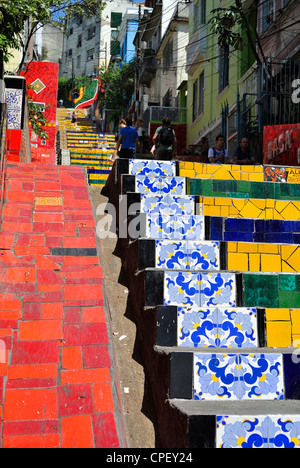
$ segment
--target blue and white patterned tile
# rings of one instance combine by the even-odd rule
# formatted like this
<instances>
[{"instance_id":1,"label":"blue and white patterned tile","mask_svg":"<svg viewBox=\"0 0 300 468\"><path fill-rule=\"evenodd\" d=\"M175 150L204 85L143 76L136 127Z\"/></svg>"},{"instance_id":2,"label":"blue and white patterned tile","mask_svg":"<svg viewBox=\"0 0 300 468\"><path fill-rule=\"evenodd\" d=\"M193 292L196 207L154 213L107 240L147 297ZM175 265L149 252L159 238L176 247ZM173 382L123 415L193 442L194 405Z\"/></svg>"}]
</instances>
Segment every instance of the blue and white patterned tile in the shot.
<instances>
[{"instance_id":1,"label":"blue and white patterned tile","mask_svg":"<svg viewBox=\"0 0 300 468\"><path fill-rule=\"evenodd\" d=\"M142 194L146 193L176 194L180 195L180 194L184 195L186 192L186 183L184 177L159 177L151 176L137 175L135 178L135 191Z\"/></svg>"},{"instance_id":2,"label":"blue and white patterned tile","mask_svg":"<svg viewBox=\"0 0 300 468\"><path fill-rule=\"evenodd\" d=\"M238 400L250 400L256 398L263 400L276 400L283 399L283 386L282 355L278 354L229 354L225 355L221 354L197 354L194 355L194 398L197 400L215 400L219 399Z\"/></svg>"},{"instance_id":3,"label":"blue and white patterned tile","mask_svg":"<svg viewBox=\"0 0 300 468\"><path fill-rule=\"evenodd\" d=\"M186 269L187 265L187 245L186 241L177 241L164 240L156 242L156 268L163 269Z\"/></svg>"},{"instance_id":4,"label":"blue and white patterned tile","mask_svg":"<svg viewBox=\"0 0 300 468\"><path fill-rule=\"evenodd\" d=\"M241 415L237 416L232 415L228 416L217 416L216 433L216 448L300 448L300 415L277 415L271 416L261 415L253 416Z\"/></svg>"},{"instance_id":5,"label":"blue and white patterned tile","mask_svg":"<svg viewBox=\"0 0 300 468\"><path fill-rule=\"evenodd\" d=\"M205 234L204 231L204 217L199 215L189 216L166 215L164 216L154 213L153 215L152 213L147 215L147 237L155 239L169 239L174 240L197 239L203 239Z\"/></svg>"},{"instance_id":6,"label":"blue and white patterned tile","mask_svg":"<svg viewBox=\"0 0 300 468\"><path fill-rule=\"evenodd\" d=\"M177 334L177 343L179 347L191 347L195 348L210 347L217 347L216 343L218 334L218 309L208 309L196 307L190 308L186 308L178 307Z\"/></svg>"},{"instance_id":7,"label":"blue and white patterned tile","mask_svg":"<svg viewBox=\"0 0 300 468\"><path fill-rule=\"evenodd\" d=\"M227 273L221 272L219 273L200 273L200 288L201 292L200 305L202 307L212 307L216 306L231 307L236 307L236 279L234 273Z\"/></svg>"},{"instance_id":8,"label":"blue and white patterned tile","mask_svg":"<svg viewBox=\"0 0 300 468\"><path fill-rule=\"evenodd\" d=\"M159 214L165 216L170 214L169 195L159 194L141 194L141 212L149 214Z\"/></svg>"},{"instance_id":9,"label":"blue and white patterned tile","mask_svg":"<svg viewBox=\"0 0 300 468\"><path fill-rule=\"evenodd\" d=\"M243 348L257 348L257 330L256 309L244 308L182 308L178 307L178 320L177 341L179 347L202 347Z\"/></svg>"},{"instance_id":10,"label":"blue and white patterned tile","mask_svg":"<svg viewBox=\"0 0 300 468\"><path fill-rule=\"evenodd\" d=\"M195 197L191 195L170 195L169 198L170 210L170 214L185 215L194 215L195 213Z\"/></svg>"},{"instance_id":11,"label":"blue and white patterned tile","mask_svg":"<svg viewBox=\"0 0 300 468\"><path fill-rule=\"evenodd\" d=\"M178 305L199 306L200 299L199 284L199 274L194 272L181 272L171 271L165 272L164 283L164 305Z\"/></svg>"},{"instance_id":12,"label":"blue and white patterned tile","mask_svg":"<svg viewBox=\"0 0 300 468\"><path fill-rule=\"evenodd\" d=\"M176 176L176 161L164 161L150 160L146 160L130 159L129 162L129 173L133 175L148 175L168 177Z\"/></svg>"},{"instance_id":13,"label":"blue and white patterned tile","mask_svg":"<svg viewBox=\"0 0 300 468\"><path fill-rule=\"evenodd\" d=\"M192 269L207 270L211 271L220 269L220 246L219 242L202 241L188 241L187 251L189 268Z\"/></svg>"},{"instance_id":14,"label":"blue and white patterned tile","mask_svg":"<svg viewBox=\"0 0 300 468\"><path fill-rule=\"evenodd\" d=\"M240 374L239 378L240 386L240 399L257 399L280 400L284 399L283 369L282 354L255 354L257 355L240 356Z\"/></svg>"},{"instance_id":15,"label":"blue and white patterned tile","mask_svg":"<svg viewBox=\"0 0 300 468\"><path fill-rule=\"evenodd\" d=\"M239 348L255 348L258 346L257 331L257 313L255 308L226 308L218 307L218 347Z\"/></svg>"}]
</instances>

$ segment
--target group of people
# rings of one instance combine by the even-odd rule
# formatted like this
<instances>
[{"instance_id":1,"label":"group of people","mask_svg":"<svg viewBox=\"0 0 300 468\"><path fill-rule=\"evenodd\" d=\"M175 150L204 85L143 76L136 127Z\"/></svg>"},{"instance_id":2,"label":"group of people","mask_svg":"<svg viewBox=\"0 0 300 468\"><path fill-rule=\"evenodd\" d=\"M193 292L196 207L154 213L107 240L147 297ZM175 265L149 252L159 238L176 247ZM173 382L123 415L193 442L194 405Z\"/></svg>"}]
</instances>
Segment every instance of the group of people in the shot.
<instances>
[{"instance_id":1,"label":"group of people","mask_svg":"<svg viewBox=\"0 0 300 468\"><path fill-rule=\"evenodd\" d=\"M196 149L190 148L184 151L182 156L177 156L177 141L175 132L171 125L171 119L167 116L162 119L162 125L156 129L153 139L153 145L150 151L153 157L159 160L170 160L174 159L215 164L227 164L231 163L241 165L249 165L256 164L254 155L249 146L249 140L245 137L241 138L238 147L231 158L225 146L225 137L221 134L217 135L214 147L209 147L207 138L203 137ZM143 125L143 121L139 119L135 127L132 126L132 119L129 117L120 121L118 134L116 140L116 154L121 158L125 158L130 159L143 152L143 142L144 138Z\"/></svg>"}]
</instances>

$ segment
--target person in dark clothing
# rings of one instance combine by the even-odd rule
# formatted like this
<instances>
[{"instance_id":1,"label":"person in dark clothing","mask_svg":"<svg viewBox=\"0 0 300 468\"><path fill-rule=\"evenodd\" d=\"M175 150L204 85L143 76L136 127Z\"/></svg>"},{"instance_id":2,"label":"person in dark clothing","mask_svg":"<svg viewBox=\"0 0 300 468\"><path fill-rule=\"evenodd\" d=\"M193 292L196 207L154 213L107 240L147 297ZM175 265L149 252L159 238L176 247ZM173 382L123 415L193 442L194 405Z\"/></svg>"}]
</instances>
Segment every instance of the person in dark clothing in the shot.
<instances>
[{"instance_id":1,"label":"person in dark clothing","mask_svg":"<svg viewBox=\"0 0 300 468\"><path fill-rule=\"evenodd\" d=\"M248 138L244 137L240 139L240 144L238 147L235 151L233 157L233 162L234 164L243 165L250 165L255 164L255 159L253 153L249 147L249 142Z\"/></svg>"},{"instance_id":2,"label":"person in dark clothing","mask_svg":"<svg viewBox=\"0 0 300 468\"><path fill-rule=\"evenodd\" d=\"M121 128L120 131L116 147L116 151L119 152L119 158L125 158L130 159L135 157L136 152L138 145L138 133L136 129L132 127L132 119L128 117L124 120L126 120L126 127ZM118 150L121 145L121 151Z\"/></svg>"}]
</instances>

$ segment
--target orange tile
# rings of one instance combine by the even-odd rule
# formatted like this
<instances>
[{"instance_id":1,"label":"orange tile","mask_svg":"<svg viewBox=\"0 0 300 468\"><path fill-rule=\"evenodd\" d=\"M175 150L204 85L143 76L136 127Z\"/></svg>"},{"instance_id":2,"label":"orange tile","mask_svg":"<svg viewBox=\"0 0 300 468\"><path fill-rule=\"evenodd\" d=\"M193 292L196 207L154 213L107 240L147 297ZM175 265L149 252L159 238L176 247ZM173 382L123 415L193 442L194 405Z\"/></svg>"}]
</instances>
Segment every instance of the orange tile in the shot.
<instances>
[{"instance_id":1,"label":"orange tile","mask_svg":"<svg viewBox=\"0 0 300 468\"><path fill-rule=\"evenodd\" d=\"M110 372L108 368L96 368L92 369L72 370L61 371L61 385L70 384L98 383L103 382L110 382L111 380L110 376Z\"/></svg>"},{"instance_id":2,"label":"orange tile","mask_svg":"<svg viewBox=\"0 0 300 468\"><path fill-rule=\"evenodd\" d=\"M62 368L65 369L80 369L83 367L82 352L81 346L72 346L68 347L62 347L61 351L62 355Z\"/></svg>"},{"instance_id":3,"label":"orange tile","mask_svg":"<svg viewBox=\"0 0 300 468\"><path fill-rule=\"evenodd\" d=\"M57 378L57 364L35 364L33 365L10 365L8 371L8 379L32 379L53 378Z\"/></svg>"},{"instance_id":4,"label":"orange tile","mask_svg":"<svg viewBox=\"0 0 300 468\"><path fill-rule=\"evenodd\" d=\"M98 284L85 284L81 287L78 287L78 285L67 284L64 288L65 299L66 301L87 300L96 300L103 299L103 293L102 286Z\"/></svg>"},{"instance_id":5,"label":"orange tile","mask_svg":"<svg viewBox=\"0 0 300 468\"><path fill-rule=\"evenodd\" d=\"M62 302L56 303L52 302L54 303L42 303L42 311L41 318L44 319L63 319L64 315L63 310L63 304Z\"/></svg>"},{"instance_id":6,"label":"orange tile","mask_svg":"<svg viewBox=\"0 0 300 468\"><path fill-rule=\"evenodd\" d=\"M36 273L36 269L32 267L28 266L30 267L7 268L5 273L3 273L1 280L2 282L11 283L35 283L37 278Z\"/></svg>"},{"instance_id":7,"label":"orange tile","mask_svg":"<svg viewBox=\"0 0 300 468\"><path fill-rule=\"evenodd\" d=\"M86 323L105 323L106 319L104 307L98 306L94 306L96 307L82 307L81 311L82 313L82 321Z\"/></svg>"},{"instance_id":8,"label":"orange tile","mask_svg":"<svg viewBox=\"0 0 300 468\"><path fill-rule=\"evenodd\" d=\"M57 418L57 389L47 389L38 389L6 390L5 397L5 401L3 419L5 421L18 421L33 420L52 419Z\"/></svg>"},{"instance_id":9,"label":"orange tile","mask_svg":"<svg viewBox=\"0 0 300 468\"><path fill-rule=\"evenodd\" d=\"M11 436L3 437L3 448L34 448L32 449L39 448L61 448L60 434L38 434L40 435L30 434L32 435L15 436Z\"/></svg>"},{"instance_id":10,"label":"orange tile","mask_svg":"<svg viewBox=\"0 0 300 468\"><path fill-rule=\"evenodd\" d=\"M102 383L96 383L92 385L93 396L94 402L94 410L96 413L103 412L114 412L114 405L112 393L111 388L111 384L106 382Z\"/></svg>"},{"instance_id":11,"label":"orange tile","mask_svg":"<svg viewBox=\"0 0 300 468\"><path fill-rule=\"evenodd\" d=\"M62 321L60 320L36 320L32 321L25 321L20 323L19 330L19 336L20 340L26 341L28 340L32 341L37 340L57 340L63 338Z\"/></svg>"},{"instance_id":12,"label":"orange tile","mask_svg":"<svg viewBox=\"0 0 300 468\"><path fill-rule=\"evenodd\" d=\"M94 448L93 428L92 426L91 415L81 415L77 416L65 417L61 418L62 444L62 448Z\"/></svg>"}]
</instances>

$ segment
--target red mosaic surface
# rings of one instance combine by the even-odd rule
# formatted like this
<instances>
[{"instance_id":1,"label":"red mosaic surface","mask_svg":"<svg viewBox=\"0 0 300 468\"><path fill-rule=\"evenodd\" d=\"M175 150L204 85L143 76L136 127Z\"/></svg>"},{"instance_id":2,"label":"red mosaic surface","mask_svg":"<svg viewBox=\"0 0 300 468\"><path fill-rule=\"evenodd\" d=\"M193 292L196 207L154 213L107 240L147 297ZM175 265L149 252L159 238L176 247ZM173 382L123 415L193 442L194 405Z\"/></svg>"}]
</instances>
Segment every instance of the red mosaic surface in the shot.
<instances>
[{"instance_id":1,"label":"red mosaic surface","mask_svg":"<svg viewBox=\"0 0 300 468\"><path fill-rule=\"evenodd\" d=\"M0 356L0 447L5 448L116 448L121 446L123 437L120 433L119 404L112 380L114 369L109 343L103 287L103 274L98 255L87 254L84 249L96 248L95 223L82 168L15 163L9 166L7 171L8 188L0 234ZM78 255L68 255L66 250L54 251L58 249L76 248Z\"/></svg>"}]
</instances>

